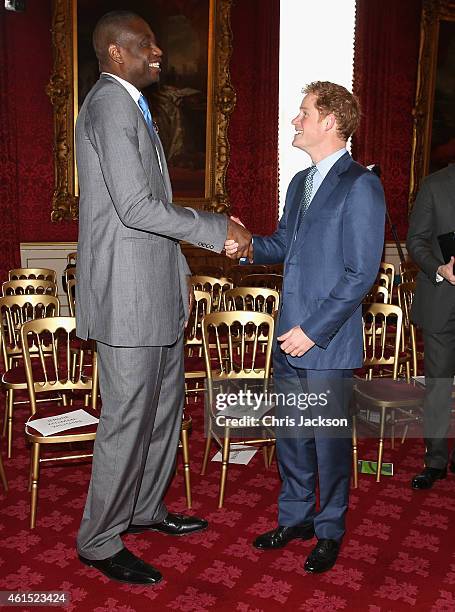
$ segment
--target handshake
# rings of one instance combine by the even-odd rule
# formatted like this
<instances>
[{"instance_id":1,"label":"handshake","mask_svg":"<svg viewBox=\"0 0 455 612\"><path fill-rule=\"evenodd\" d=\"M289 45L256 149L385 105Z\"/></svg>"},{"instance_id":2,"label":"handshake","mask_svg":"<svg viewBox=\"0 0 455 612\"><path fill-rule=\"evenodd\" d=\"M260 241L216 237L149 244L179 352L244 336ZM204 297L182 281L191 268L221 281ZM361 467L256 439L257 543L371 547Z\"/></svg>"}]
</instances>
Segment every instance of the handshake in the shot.
<instances>
[{"instance_id":1,"label":"handshake","mask_svg":"<svg viewBox=\"0 0 455 612\"><path fill-rule=\"evenodd\" d=\"M228 218L227 236L224 247L227 256L232 259L238 259L246 256L252 264L253 256L252 235L245 227L238 218L234 217Z\"/></svg>"}]
</instances>

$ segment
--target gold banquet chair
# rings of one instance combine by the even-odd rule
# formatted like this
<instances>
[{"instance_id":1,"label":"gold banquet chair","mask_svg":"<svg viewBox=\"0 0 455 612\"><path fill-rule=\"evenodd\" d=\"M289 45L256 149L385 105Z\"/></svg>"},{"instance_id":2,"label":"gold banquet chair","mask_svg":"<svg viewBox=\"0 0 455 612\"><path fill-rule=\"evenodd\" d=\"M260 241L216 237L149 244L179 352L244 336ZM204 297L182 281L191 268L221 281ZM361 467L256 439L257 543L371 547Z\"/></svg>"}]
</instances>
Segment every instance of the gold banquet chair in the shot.
<instances>
[{"instance_id":1,"label":"gold banquet chair","mask_svg":"<svg viewBox=\"0 0 455 612\"><path fill-rule=\"evenodd\" d=\"M21 329L21 335L29 396L30 400L31 415L26 424L25 430L26 436L31 445L31 468L30 479L31 501L30 528L34 529L36 522L40 467L42 463L91 457L93 453L85 451L63 456L41 458L41 445L72 444L95 440L96 430L95 424L55 433L45 436L32 426L35 420L50 416L58 416L80 408L98 419L99 415L96 409L98 375L96 350L89 355L80 351L77 369L73 369L71 344L78 340L75 335L76 325L74 317L50 317L26 322ZM38 403L39 396L56 392L65 400L60 404L45 401ZM39 377L35 376L38 368L32 363L36 361L32 354L38 351Z\"/></svg>"},{"instance_id":2,"label":"gold banquet chair","mask_svg":"<svg viewBox=\"0 0 455 612\"><path fill-rule=\"evenodd\" d=\"M229 416L225 416L226 421L221 435L216 431L214 406L216 387L216 383L245 379L262 381L261 392L266 392L271 368L271 358L274 329L274 319L270 314L245 311L212 313L204 317L202 325L204 353L207 373L206 414L206 444L201 472L203 476L206 471L212 440L214 440L222 450L222 459L218 508L223 508L231 443L236 431L236 426ZM268 435L240 441L240 444L245 446L257 444L263 447L264 458L267 468L269 464L267 447L275 444L274 432L268 431ZM260 351L260 343L266 339L265 354ZM227 337L227 348L224 348L222 340ZM267 430L262 426L258 427L264 435ZM216 356L211 349L213 343L216 347Z\"/></svg>"},{"instance_id":3,"label":"gold banquet chair","mask_svg":"<svg viewBox=\"0 0 455 612\"><path fill-rule=\"evenodd\" d=\"M212 299L210 293L205 291L194 290L194 305L185 331L184 344L185 374L185 391L187 398L190 393L197 395L199 393L204 391L204 385L200 386L201 381L206 377L205 363L203 353L202 328L202 321L204 316L211 313L212 307ZM195 387L191 386L194 382Z\"/></svg>"},{"instance_id":4,"label":"gold banquet chair","mask_svg":"<svg viewBox=\"0 0 455 612\"><path fill-rule=\"evenodd\" d=\"M279 308L280 298L279 292L273 289L254 287L238 287L228 290L224 294L224 311L243 310L258 312L264 312L275 316Z\"/></svg>"},{"instance_id":5,"label":"gold banquet chair","mask_svg":"<svg viewBox=\"0 0 455 612\"><path fill-rule=\"evenodd\" d=\"M412 322L411 317L411 308L416 286L416 282L409 282L407 283L401 283L398 286L398 304L402 310L403 314L403 318L402 345L404 350L409 350L412 357L412 372L415 377L418 373L418 360L419 356L417 348L417 335L416 328Z\"/></svg>"},{"instance_id":6,"label":"gold banquet chair","mask_svg":"<svg viewBox=\"0 0 455 612\"><path fill-rule=\"evenodd\" d=\"M56 271L51 269L43 268L18 268L9 270L8 277L9 280L34 279L49 280L56 284L57 282Z\"/></svg>"},{"instance_id":7,"label":"gold banquet chair","mask_svg":"<svg viewBox=\"0 0 455 612\"><path fill-rule=\"evenodd\" d=\"M20 338L20 329L22 324L30 320L50 316L58 316L60 312L60 304L57 297L46 295L11 295L0 298L0 327L2 354L5 370L1 379L1 385L6 393L5 415L3 425L3 435L7 434L7 455L9 459L12 455L13 421L14 406L25 403L21 400L16 402L15 397L16 392L27 388L25 369Z\"/></svg>"},{"instance_id":8,"label":"gold banquet chair","mask_svg":"<svg viewBox=\"0 0 455 612\"><path fill-rule=\"evenodd\" d=\"M363 302L364 304L377 303L388 303L389 295L387 288L379 284L375 283L370 289L368 293L364 296Z\"/></svg>"},{"instance_id":9,"label":"gold banquet chair","mask_svg":"<svg viewBox=\"0 0 455 612\"><path fill-rule=\"evenodd\" d=\"M364 364L367 374L367 380L356 379L353 391L353 454L354 484L356 488L358 479L357 421L362 410L367 416L372 412L379 412L379 433L376 481L380 481L386 423L391 426L392 449L396 425L419 421L423 404L424 392L422 388L406 379L398 379L399 369L402 363L400 358L403 315L400 306L376 303L370 305L363 314ZM382 375L384 370L391 371L391 378ZM397 413L403 416L399 419L395 418ZM374 377L376 371L380 376Z\"/></svg>"},{"instance_id":10,"label":"gold banquet chair","mask_svg":"<svg viewBox=\"0 0 455 612\"><path fill-rule=\"evenodd\" d=\"M2 283L2 296L15 295L48 295L57 296L57 285L52 281L37 279L23 279L19 280L13 280Z\"/></svg>"},{"instance_id":11,"label":"gold banquet chair","mask_svg":"<svg viewBox=\"0 0 455 612\"><path fill-rule=\"evenodd\" d=\"M194 275L189 278L194 290L206 291L210 293L211 299L211 308L213 313L221 309L223 302L222 297L225 290L233 288L233 284L231 280L225 277L218 278L204 275Z\"/></svg>"},{"instance_id":12,"label":"gold banquet chair","mask_svg":"<svg viewBox=\"0 0 455 612\"><path fill-rule=\"evenodd\" d=\"M67 281L66 286L66 291L69 310L70 317L75 317L75 300L76 282L76 278L72 278Z\"/></svg>"},{"instance_id":13,"label":"gold banquet chair","mask_svg":"<svg viewBox=\"0 0 455 612\"><path fill-rule=\"evenodd\" d=\"M262 274L250 274L243 277L242 278L238 286L247 287L256 287L273 289L279 292L281 292L283 280L283 275L271 273L266 273Z\"/></svg>"}]
</instances>

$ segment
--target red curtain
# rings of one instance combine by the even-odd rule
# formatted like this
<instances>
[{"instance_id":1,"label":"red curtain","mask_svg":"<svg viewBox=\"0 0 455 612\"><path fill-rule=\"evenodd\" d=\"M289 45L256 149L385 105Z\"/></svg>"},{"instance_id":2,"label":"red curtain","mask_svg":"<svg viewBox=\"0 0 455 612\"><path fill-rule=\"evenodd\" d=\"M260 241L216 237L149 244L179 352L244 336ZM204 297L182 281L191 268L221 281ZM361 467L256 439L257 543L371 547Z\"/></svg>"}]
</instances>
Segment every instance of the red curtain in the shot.
<instances>
[{"instance_id":1,"label":"red curtain","mask_svg":"<svg viewBox=\"0 0 455 612\"><path fill-rule=\"evenodd\" d=\"M237 103L229 125L229 138L231 153L227 182L233 213L239 217L249 229L260 234L270 234L276 229L278 214L278 102L279 68L279 0L239 0L233 6L231 16L232 29L234 33L234 49L231 61L231 79L237 94Z\"/></svg>"},{"instance_id":2,"label":"red curtain","mask_svg":"<svg viewBox=\"0 0 455 612\"><path fill-rule=\"evenodd\" d=\"M7 279L7 273L9 269L20 265L19 237L19 209L16 155L15 126L13 109L15 102L14 97L10 93L8 85L13 76L9 71L9 55L11 48L7 46L6 33L6 22L4 9L0 9L0 212L0 282Z\"/></svg>"},{"instance_id":3,"label":"red curtain","mask_svg":"<svg viewBox=\"0 0 455 612\"><path fill-rule=\"evenodd\" d=\"M356 29L354 70L354 91L359 96L362 108L362 121L353 143L353 157L363 164L378 163L381 168L387 203L392 220L397 227L399 238L405 240L408 223L408 201L413 119L412 114L415 99L420 23L421 0L357 0ZM387 238L391 239L390 231L387 227Z\"/></svg>"}]
</instances>

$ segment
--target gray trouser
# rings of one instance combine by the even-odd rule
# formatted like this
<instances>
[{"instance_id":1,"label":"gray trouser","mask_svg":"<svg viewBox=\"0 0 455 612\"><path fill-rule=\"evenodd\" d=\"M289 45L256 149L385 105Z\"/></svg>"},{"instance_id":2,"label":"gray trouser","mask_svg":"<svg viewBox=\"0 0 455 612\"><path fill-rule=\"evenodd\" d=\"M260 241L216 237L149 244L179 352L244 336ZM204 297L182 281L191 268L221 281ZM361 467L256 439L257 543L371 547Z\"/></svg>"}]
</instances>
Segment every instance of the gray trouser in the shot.
<instances>
[{"instance_id":1,"label":"gray trouser","mask_svg":"<svg viewBox=\"0 0 455 612\"><path fill-rule=\"evenodd\" d=\"M452 386L455 373L455 312L449 320L443 332L437 333L424 333L424 365L426 381L426 391L424 407L424 434L426 447L425 460L425 465L429 467L445 469L448 459L448 442L447 437L450 423Z\"/></svg>"},{"instance_id":2,"label":"gray trouser","mask_svg":"<svg viewBox=\"0 0 455 612\"><path fill-rule=\"evenodd\" d=\"M105 559L119 552L124 546L120 536L130 524L147 524L163 520L168 513L162 500L174 471L184 400L183 331L173 346L124 348L98 343L99 375L102 409L94 447L92 474L85 508L77 540L78 554L93 560Z\"/></svg>"}]
</instances>

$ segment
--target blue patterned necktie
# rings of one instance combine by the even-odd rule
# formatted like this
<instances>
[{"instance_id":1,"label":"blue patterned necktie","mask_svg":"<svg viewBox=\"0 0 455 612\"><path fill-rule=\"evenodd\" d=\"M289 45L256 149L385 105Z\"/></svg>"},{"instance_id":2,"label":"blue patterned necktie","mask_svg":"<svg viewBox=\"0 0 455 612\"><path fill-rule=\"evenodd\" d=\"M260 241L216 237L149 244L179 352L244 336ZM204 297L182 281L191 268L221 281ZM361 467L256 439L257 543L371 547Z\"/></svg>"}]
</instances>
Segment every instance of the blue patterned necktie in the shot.
<instances>
[{"instance_id":1,"label":"blue patterned necktie","mask_svg":"<svg viewBox=\"0 0 455 612\"><path fill-rule=\"evenodd\" d=\"M299 208L298 215L297 227L296 231L297 233L305 216L308 210L311 200L312 191L313 183L313 178L318 168L314 165L310 167L310 168L304 180L304 186Z\"/></svg>"},{"instance_id":2,"label":"blue patterned necktie","mask_svg":"<svg viewBox=\"0 0 455 612\"><path fill-rule=\"evenodd\" d=\"M154 123L153 122L152 117L148 103L145 97L141 94L138 101L138 104L141 110L148 128L151 135L153 136L155 131Z\"/></svg>"}]
</instances>

